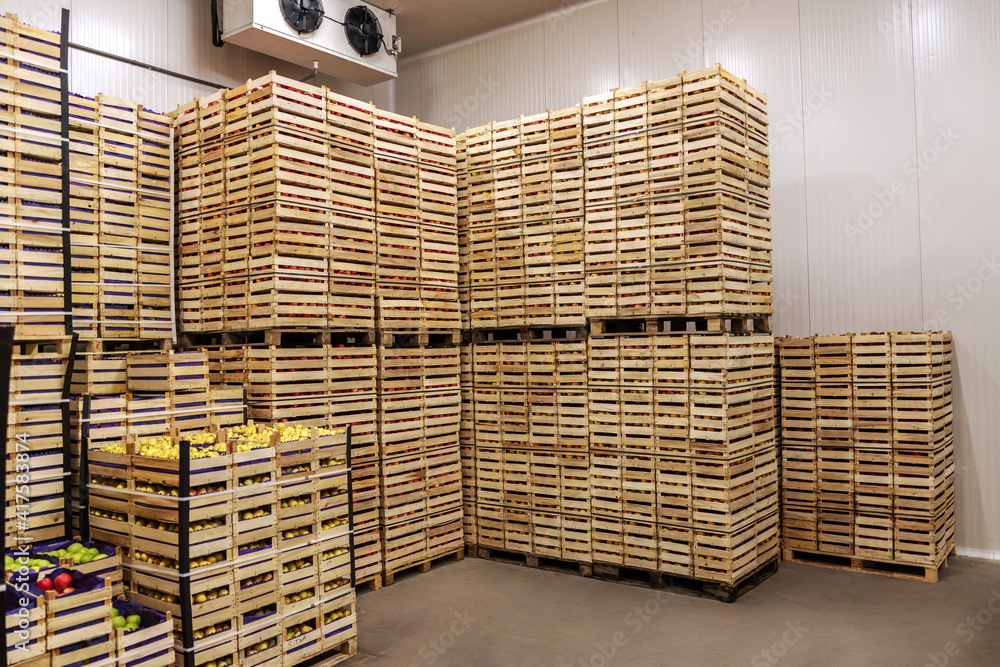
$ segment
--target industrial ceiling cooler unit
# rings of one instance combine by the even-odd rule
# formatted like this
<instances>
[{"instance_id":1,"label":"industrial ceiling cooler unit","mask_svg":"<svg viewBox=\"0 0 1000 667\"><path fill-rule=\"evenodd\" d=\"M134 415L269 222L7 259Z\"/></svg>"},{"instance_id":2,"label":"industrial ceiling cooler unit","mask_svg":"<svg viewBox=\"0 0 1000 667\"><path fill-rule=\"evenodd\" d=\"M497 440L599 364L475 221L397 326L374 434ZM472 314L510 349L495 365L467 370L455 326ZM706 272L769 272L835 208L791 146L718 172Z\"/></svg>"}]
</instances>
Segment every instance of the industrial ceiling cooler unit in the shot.
<instances>
[{"instance_id":1,"label":"industrial ceiling cooler unit","mask_svg":"<svg viewBox=\"0 0 1000 667\"><path fill-rule=\"evenodd\" d=\"M355 0L217 0L213 0L213 19L218 20L218 5L222 8L221 25L215 26L221 40L215 42L233 44L309 68L318 67L322 72L366 86L397 77L396 56L401 52L401 43L396 34L396 18L394 14Z\"/></svg>"}]
</instances>

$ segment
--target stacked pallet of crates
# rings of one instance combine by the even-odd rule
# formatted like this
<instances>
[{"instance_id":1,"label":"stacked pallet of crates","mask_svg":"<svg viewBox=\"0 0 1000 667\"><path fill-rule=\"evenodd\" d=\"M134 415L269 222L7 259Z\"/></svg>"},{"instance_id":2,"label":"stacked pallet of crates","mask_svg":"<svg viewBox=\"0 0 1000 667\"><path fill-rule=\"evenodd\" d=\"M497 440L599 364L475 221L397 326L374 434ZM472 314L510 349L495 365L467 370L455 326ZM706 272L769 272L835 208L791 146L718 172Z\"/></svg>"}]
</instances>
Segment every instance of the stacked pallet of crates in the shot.
<instances>
[{"instance_id":1,"label":"stacked pallet of crates","mask_svg":"<svg viewBox=\"0 0 1000 667\"><path fill-rule=\"evenodd\" d=\"M83 464L80 458L84 449L97 449L129 439L139 442L165 437L175 442L180 438L210 430L242 424L246 415L242 390L210 385L206 352L152 352L128 351L107 354L87 353L80 356L74 368L69 409L73 488L76 504L81 511L87 512L86 485L95 482L79 475ZM80 516L74 518L77 529L82 526Z\"/></svg>"},{"instance_id":2,"label":"stacked pallet of crates","mask_svg":"<svg viewBox=\"0 0 1000 667\"><path fill-rule=\"evenodd\" d=\"M325 90L285 79L272 73L231 91L222 91L179 108L174 114L179 170L178 239L181 330L188 333L296 328L372 329L374 325L374 209L370 107L341 98Z\"/></svg>"},{"instance_id":3,"label":"stacked pallet of crates","mask_svg":"<svg viewBox=\"0 0 1000 667\"><path fill-rule=\"evenodd\" d=\"M462 181L467 182L469 205L468 226L470 243L468 261L471 289L471 325L479 329L536 326L560 327L581 326L586 323L583 304L584 277L583 252L583 162L580 106L468 130L465 136L466 168Z\"/></svg>"},{"instance_id":4,"label":"stacked pallet of crates","mask_svg":"<svg viewBox=\"0 0 1000 667\"><path fill-rule=\"evenodd\" d=\"M458 238L457 161L456 139L453 131L381 111L375 111L377 238L378 247L377 270L378 326L382 331L405 332L452 332L461 328L458 288L459 253Z\"/></svg>"},{"instance_id":5,"label":"stacked pallet of crates","mask_svg":"<svg viewBox=\"0 0 1000 667\"><path fill-rule=\"evenodd\" d=\"M379 418L381 505L381 523L384 542L385 581L391 582L395 572L463 550L463 518L462 465L459 441L461 408L459 347L448 340L445 344L405 347L383 344L379 346Z\"/></svg>"},{"instance_id":6,"label":"stacked pallet of crates","mask_svg":"<svg viewBox=\"0 0 1000 667\"><path fill-rule=\"evenodd\" d=\"M649 334L595 335L589 339L590 470L595 572L599 565L618 566L731 585L775 559L778 552L778 467L774 425L773 338L763 335L653 333Z\"/></svg>"},{"instance_id":7,"label":"stacked pallet of crates","mask_svg":"<svg viewBox=\"0 0 1000 667\"><path fill-rule=\"evenodd\" d=\"M0 325L14 327L14 344L9 383L5 467L6 475L5 510L6 547L67 535L65 461L68 387L67 376L71 371L75 342L69 335L69 304L64 269L69 263L69 241L62 210L66 197L62 185L65 158L61 109L63 92L60 57L62 40L58 34L27 26L10 13L0 18L0 39L4 76L0 83L3 120L0 124ZM15 481L29 490L27 494L15 494Z\"/></svg>"},{"instance_id":8,"label":"stacked pallet of crates","mask_svg":"<svg viewBox=\"0 0 1000 667\"><path fill-rule=\"evenodd\" d=\"M222 91L179 108L173 116L180 167L178 248L181 330L197 342L199 336L217 333L211 353L224 383L243 385L248 389L251 418L354 428L353 476L359 489L355 510L360 519L358 576L381 571L381 544L377 534L378 482L375 412L374 349L376 256L373 107L327 91L270 74L231 91Z\"/></svg>"},{"instance_id":9,"label":"stacked pallet of crates","mask_svg":"<svg viewBox=\"0 0 1000 667\"><path fill-rule=\"evenodd\" d=\"M954 550L954 447L951 396L952 335L935 333L870 333L779 340L782 390L783 455L783 535L787 557L809 561L818 554L873 563L865 569L888 571L892 565L914 567L918 578L936 581L938 570Z\"/></svg>"},{"instance_id":10,"label":"stacked pallet of crates","mask_svg":"<svg viewBox=\"0 0 1000 667\"><path fill-rule=\"evenodd\" d=\"M391 582L396 572L463 549L461 460L459 437L462 398L459 385L461 311L459 289L458 151L454 132L390 113L375 111L375 140L377 235L378 366L381 529L385 582Z\"/></svg>"},{"instance_id":11,"label":"stacked pallet of crates","mask_svg":"<svg viewBox=\"0 0 1000 667\"><path fill-rule=\"evenodd\" d=\"M74 329L84 339L169 339L173 337L171 232L172 224L170 180L172 165L169 116L153 113L132 102L100 95L93 99L72 95L69 106L70 148L70 221L72 252L72 289Z\"/></svg>"},{"instance_id":12,"label":"stacked pallet of crates","mask_svg":"<svg viewBox=\"0 0 1000 667\"><path fill-rule=\"evenodd\" d=\"M231 664L295 664L322 653L345 659L354 653L356 630L351 572L347 446L345 432L302 427L272 428L242 426L220 431L213 428L166 445L162 439L127 440L89 450L86 473L95 481L90 484L90 530L121 545L125 555L128 598L145 606L173 615L177 665Z\"/></svg>"},{"instance_id":13,"label":"stacked pallet of crates","mask_svg":"<svg viewBox=\"0 0 1000 667\"><path fill-rule=\"evenodd\" d=\"M590 463L587 409L586 344L583 340L478 342L474 345L476 490L479 547L585 564L592 562L591 537L591 503L588 480Z\"/></svg>"},{"instance_id":14,"label":"stacked pallet of crates","mask_svg":"<svg viewBox=\"0 0 1000 667\"><path fill-rule=\"evenodd\" d=\"M475 547L478 543L476 463L475 408L475 391L473 353L473 346L467 343L460 346L460 374L459 378L461 397L459 440L461 460L463 506L463 525L466 544Z\"/></svg>"},{"instance_id":15,"label":"stacked pallet of crates","mask_svg":"<svg viewBox=\"0 0 1000 667\"><path fill-rule=\"evenodd\" d=\"M587 315L591 318L646 316L766 315L772 312L770 254L771 247L766 99L762 95L718 66L701 71L584 99L583 116L586 177L586 231Z\"/></svg>"},{"instance_id":16,"label":"stacked pallet of crates","mask_svg":"<svg viewBox=\"0 0 1000 667\"><path fill-rule=\"evenodd\" d=\"M458 278L462 339L460 350L461 417L459 439L461 450L463 494L463 523L466 544L474 547L477 543L475 442L474 421L474 391L472 349L468 334L471 324L471 291L469 255L470 250L469 209L469 186L468 157L465 134L456 136L457 168L457 201L459 256Z\"/></svg>"},{"instance_id":17,"label":"stacked pallet of crates","mask_svg":"<svg viewBox=\"0 0 1000 667\"><path fill-rule=\"evenodd\" d=\"M75 339L67 336L50 340L22 340L14 344L10 370L5 456L5 549L12 549L23 545L70 537L72 529L65 519L69 497L68 480L64 475L69 443L64 425L68 420L67 402Z\"/></svg>"},{"instance_id":18,"label":"stacked pallet of crates","mask_svg":"<svg viewBox=\"0 0 1000 667\"><path fill-rule=\"evenodd\" d=\"M374 211L370 107L335 96L327 90L302 84L272 74L178 108L174 115L179 170L178 236L181 330L187 332L243 331L293 327L302 328L372 329L373 325Z\"/></svg>"},{"instance_id":19,"label":"stacked pallet of crates","mask_svg":"<svg viewBox=\"0 0 1000 667\"><path fill-rule=\"evenodd\" d=\"M297 425L341 428L352 427L351 471L354 487L355 555L358 580L362 580L381 571L381 539L379 533L379 453L377 441L376 402L376 347L371 343L371 333L328 332L321 335L287 332L271 339L280 345L265 344L222 346L208 351L215 360L219 382L247 390L248 414L251 419L262 423L281 422Z\"/></svg>"},{"instance_id":20,"label":"stacked pallet of crates","mask_svg":"<svg viewBox=\"0 0 1000 667\"><path fill-rule=\"evenodd\" d=\"M18 340L66 335L67 301L63 267L70 248L65 244L61 205L65 202L62 187L63 158L61 118L60 35L21 24L15 15L0 16L0 38L5 54L2 60L6 74L0 82L4 119L0 126L0 176L0 325L15 326Z\"/></svg>"}]
</instances>

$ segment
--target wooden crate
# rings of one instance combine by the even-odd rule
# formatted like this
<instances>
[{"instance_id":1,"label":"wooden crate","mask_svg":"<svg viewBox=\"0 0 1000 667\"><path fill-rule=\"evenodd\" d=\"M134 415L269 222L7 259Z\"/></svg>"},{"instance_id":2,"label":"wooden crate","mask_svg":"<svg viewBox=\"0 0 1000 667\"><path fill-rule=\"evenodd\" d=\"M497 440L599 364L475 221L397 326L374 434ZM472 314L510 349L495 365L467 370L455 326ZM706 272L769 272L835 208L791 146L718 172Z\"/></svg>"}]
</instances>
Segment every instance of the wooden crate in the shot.
<instances>
[{"instance_id":1,"label":"wooden crate","mask_svg":"<svg viewBox=\"0 0 1000 667\"><path fill-rule=\"evenodd\" d=\"M156 354L130 354L127 359L127 374L129 390L135 392L166 392L200 390L208 389L207 355L203 352L188 352L182 353L170 351Z\"/></svg>"},{"instance_id":2,"label":"wooden crate","mask_svg":"<svg viewBox=\"0 0 1000 667\"><path fill-rule=\"evenodd\" d=\"M46 620L45 597L23 593L20 597L24 600L24 605L10 605L14 600L8 598L5 628L6 641L5 646L7 665L22 664L33 667L43 661L48 664L46 639L47 635Z\"/></svg>"},{"instance_id":3,"label":"wooden crate","mask_svg":"<svg viewBox=\"0 0 1000 667\"><path fill-rule=\"evenodd\" d=\"M76 573L73 579L74 587L79 583L79 591L66 595L58 595L53 591L47 592L45 605L47 638L46 645L49 651L62 649L63 664L72 647L85 639L106 637L110 645L105 647L103 641L98 645L90 644L96 652L112 654L114 645L111 630L111 586L98 577Z\"/></svg>"}]
</instances>

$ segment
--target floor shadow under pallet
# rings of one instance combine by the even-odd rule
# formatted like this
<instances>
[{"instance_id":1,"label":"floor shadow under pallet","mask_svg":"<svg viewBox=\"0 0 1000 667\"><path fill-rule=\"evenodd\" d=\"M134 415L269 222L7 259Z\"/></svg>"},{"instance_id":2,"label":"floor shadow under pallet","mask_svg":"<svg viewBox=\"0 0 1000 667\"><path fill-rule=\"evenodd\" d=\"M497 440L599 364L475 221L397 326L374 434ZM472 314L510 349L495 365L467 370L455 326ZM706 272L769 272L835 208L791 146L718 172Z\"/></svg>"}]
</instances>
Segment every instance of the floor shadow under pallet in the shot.
<instances>
[{"instance_id":1,"label":"floor shadow under pallet","mask_svg":"<svg viewBox=\"0 0 1000 667\"><path fill-rule=\"evenodd\" d=\"M396 575L405 574L412 571L416 573L426 573L430 571L433 564L445 561L453 561L457 562L463 560L465 554L464 547L462 547L441 555L430 558L385 572L382 578L384 586L389 586L393 585Z\"/></svg>"},{"instance_id":2,"label":"floor shadow under pallet","mask_svg":"<svg viewBox=\"0 0 1000 667\"><path fill-rule=\"evenodd\" d=\"M379 591L383 586L383 578L381 574L376 574L355 582L355 590L362 590Z\"/></svg>"},{"instance_id":3,"label":"floor shadow under pallet","mask_svg":"<svg viewBox=\"0 0 1000 667\"><path fill-rule=\"evenodd\" d=\"M787 549L783 551L783 560L795 563L878 575L934 583L938 582L940 570L948 568L948 558L956 554L956 547L952 548L939 564L931 566L912 565L847 556L803 550Z\"/></svg>"},{"instance_id":4,"label":"floor shadow under pallet","mask_svg":"<svg viewBox=\"0 0 1000 667\"><path fill-rule=\"evenodd\" d=\"M479 546L475 548L478 558L511 564L523 565L528 567L589 577L593 576L594 571L591 563L560 559L518 552L495 549L488 547Z\"/></svg>"},{"instance_id":5,"label":"floor shadow under pallet","mask_svg":"<svg viewBox=\"0 0 1000 667\"><path fill-rule=\"evenodd\" d=\"M663 572L603 564L594 564L594 577L603 580L649 588L665 590L672 593L714 599L728 603L734 602L777 572L780 557L776 555L770 560L732 584L708 581L669 574Z\"/></svg>"},{"instance_id":6,"label":"floor shadow under pallet","mask_svg":"<svg viewBox=\"0 0 1000 667\"><path fill-rule=\"evenodd\" d=\"M599 563L587 563L542 557L536 555L502 550L479 546L469 546L481 558L506 563L565 573L653 589L662 589L674 593L714 599L729 603L734 602L775 573L780 559L777 555L763 565L731 585L671 575L666 573Z\"/></svg>"}]
</instances>

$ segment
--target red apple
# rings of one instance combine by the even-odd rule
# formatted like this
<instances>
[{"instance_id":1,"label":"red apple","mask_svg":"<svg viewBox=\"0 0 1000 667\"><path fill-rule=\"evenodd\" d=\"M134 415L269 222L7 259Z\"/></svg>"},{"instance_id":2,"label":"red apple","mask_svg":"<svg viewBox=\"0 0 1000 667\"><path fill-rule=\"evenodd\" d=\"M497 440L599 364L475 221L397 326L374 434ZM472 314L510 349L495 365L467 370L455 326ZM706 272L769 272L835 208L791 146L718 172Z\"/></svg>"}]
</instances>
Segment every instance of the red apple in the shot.
<instances>
[{"instance_id":1,"label":"red apple","mask_svg":"<svg viewBox=\"0 0 1000 667\"><path fill-rule=\"evenodd\" d=\"M65 572L56 577L54 582L54 586L55 590L59 592L63 592L66 588L70 586L72 582L72 575L66 572Z\"/></svg>"},{"instance_id":2,"label":"red apple","mask_svg":"<svg viewBox=\"0 0 1000 667\"><path fill-rule=\"evenodd\" d=\"M46 577L37 581L37 587L40 589L45 591L52 590L53 584L50 578Z\"/></svg>"}]
</instances>

